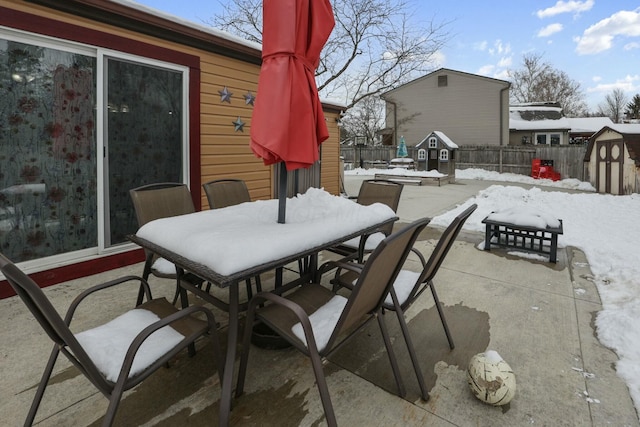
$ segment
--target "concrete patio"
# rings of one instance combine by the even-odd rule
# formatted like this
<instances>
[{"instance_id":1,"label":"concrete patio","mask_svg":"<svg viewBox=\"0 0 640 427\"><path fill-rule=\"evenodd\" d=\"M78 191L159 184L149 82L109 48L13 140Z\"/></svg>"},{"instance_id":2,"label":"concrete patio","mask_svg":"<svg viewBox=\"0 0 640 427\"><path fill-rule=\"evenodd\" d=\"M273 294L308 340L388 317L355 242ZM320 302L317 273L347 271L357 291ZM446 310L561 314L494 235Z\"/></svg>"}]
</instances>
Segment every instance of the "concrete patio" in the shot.
<instances>
[{"instance_id":1,"label":"concrete patio","mask_svg":"<svg viewBox=\"0 0 640 427\"><path fill-rule=\"evenodd\" d=\"M434 280L457 348L450 351L429 292L425 293L406 315L430 392L430 401L422 401L394 313L386 316L408 392L406 399L398 398L380 334L375 322L326 360L325 373L339 425L351 426L516 426L533 425L556 426L640 426L627 386L615 373L616 354L598 343L592 320L602 306L584 254L575 248L561 248L557 265L513 256L501 250L483 251L476 247L484 238L483 234L462 232ZM124 397L116 418L116 426L216 426L220 391L212 349L201 343L194 358L183 354L167 369L162 369ZM244 395L234 400L230 424L240 426L298 426L325 425L324 417L309 360L294 349L268 350L252 346ZM22 425L52 346L49 340L17 297L0 300L2 376L0 380L0 418L4 426ZM38 426L84 426L99 425L108 401L67 361L60 358L35 421ZM497 350L515 371L518 389L511 403L501 407L488 406L475 398L467 386L466 369L470 356L488 349ZM405 186L398 213L402 224L424 216L432 217L450 209L493 183L478 181L461 181L443 186ZM133 305L137 287L126 292L107 294L78 314L76 327L83 330ZM90 285L126 274L141 274L140 264L46 288L45 292L62 314L76 294ZM428 255L441 230L427 227L416 246ZM175 283L165 280L151 279L154 296L172 297ZM347 193L355 195L363 177L346 177ZM215 311L224 342L226 314ZM417 270L420 264L411 259L410 267Z\"/></svg>"}]
</instances>

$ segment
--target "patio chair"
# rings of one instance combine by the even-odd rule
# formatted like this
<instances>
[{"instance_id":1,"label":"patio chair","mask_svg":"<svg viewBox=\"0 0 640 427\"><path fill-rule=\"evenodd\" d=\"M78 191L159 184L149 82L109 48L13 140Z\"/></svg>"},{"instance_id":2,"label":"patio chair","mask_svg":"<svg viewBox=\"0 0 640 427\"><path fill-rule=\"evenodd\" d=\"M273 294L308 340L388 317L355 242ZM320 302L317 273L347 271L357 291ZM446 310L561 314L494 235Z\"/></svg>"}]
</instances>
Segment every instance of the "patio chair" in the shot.
<instances>
[{"instance_id":1,"label":"patio chair","mask_svg":"<svg viewBox=\"0 0 640 427\"><path fill-rule=\"evenodd\" d=\"M208 203L211 209L216 209L236 205L242 203L251 201L250 193L244 180L237 179L220 179L207 182L202 185L208 200ZM253 295L253 293L250 279L246 280L247 298L250 299ZM255 276L256 288L258 292L262 291L261 281L259 276Z\"/></svg>"},{"instance_id":2,"label":"patio chair","mask_svg":"<svg viewBox=\"0 0 640 427\"><path fill-rule=\"evenodd\" d=\"M218 374L221 378L222 359L214 315L206 308L194 305L179 311L164 298L152 299L149 287L145 280L136 276L127 276L88 288L73 300L63 320L39 286L4 256L0 253L0 270L16 293L22 300L49 337L54 345L25 422L26 427L32 425L60 352L64 355L110 401L101 426L112 425L123 393L142 382L185 348L193 345L198 338L206 335L212 342L218 367ZM92 295L120 285L131 286L131 282L139 282L147 299L144 303L101 326L81 332L73 332L70 328L76 309ZM86 315L86 307L80 317Z\"/></svg>"},{"instance_id":3,"label":"patio chair","mask_svg":"<svg viewBox=\"0 0 640 427\"><path fill-rule=\"evenodd\" d=\"M251 201L250 193L245 182L239 179L220 179L207 182L202 185L208 200L209 205L211 209L216 209Z\"/></svg>"},{"instance_id":4,"label":"patio chair","mask_svg":"<svg viewBox=\"0 0 640 427\"><path fill-rule=\"evenodd\" d=\"M377 179L371 179L362 182L356 202L366 206L375 203L382 203L390 207L395 213L397 211L403 187L402 183L387 180ZM328 250L343 256L343 260L356 259L361 263L365 254L371 253L380 242L392 232L394 224L390 223L382 229L377 232L370 235L354 238Z\"/></svg>"},{"instance_id":5,"label":"patio chair","mask_svg":"<svg viewBox=\"0 0 640 427\"><path fill-rule=\"evenodd\" d=\"M136 214L139 227L156 219L187 214L195 212L195 208L188 187L181 183L154 183L134 188L129 191ZM176 289L172 304L175 304L180 294L180 288L175 267L173 264L145 249L146 258L142 278L147 280L151 274L157 277L176 280ZM204 280L188 272L181 275L181 279L198 287L202 286ZM138 296L138 304L142 303L143 291L141 286Z\"/></svg>"},{"instance_id":6,"label":"patio chair","mask_svg":"<svg viewBox=\"0 0 640 427\"><path fill-rule=\"evenodd\" d=\"M394 375L399 395L404 397L406 393L381 312L384 299L418 235L428 223L430 219L426 218L413 223L383 240L376 248L362 267L357 267L352 263L337 261L338 266L345 268L355 268L360 274L348 298L336 294L318 283L306 284L284 297L271 293L259 293L250 301L246 323L251 326L256 318L266 324L305 355L310 357L327 422L331 427L337 424L322 367L322 359L339 347L372 319L377 319ZM240 396L243 392L250 348L251 328L247 326L244 336L236 396ZM262 308L257 306L264 302L268 303Z\"/></svg>"},{"instance_id":7,"label":"patio chair","mask_svg":"<svg viewBox=\"0 0 640 427\"><path fill-rule=\"evenodd\" d=\"M467 219L476 210L477 205L473 204L455 218L442 234L428 260L414 247L411 251L416 254L422 263L423 269L420 273L402 269L395 280L394 284L385 298L382 307L386 310L391 310L396 312L400 325L419 384L423 399L428 401L428 393L409 332L403 313L411 306L426 289L430 287L436 309L440 317L450 348L454 350L455 346L448 327L441 304L434 286L433 279ZM330 283L337 287L354 288L353 284L358 277L358 273L351 270L344 272L339 267Z\"/></svg>"}]
</instances>

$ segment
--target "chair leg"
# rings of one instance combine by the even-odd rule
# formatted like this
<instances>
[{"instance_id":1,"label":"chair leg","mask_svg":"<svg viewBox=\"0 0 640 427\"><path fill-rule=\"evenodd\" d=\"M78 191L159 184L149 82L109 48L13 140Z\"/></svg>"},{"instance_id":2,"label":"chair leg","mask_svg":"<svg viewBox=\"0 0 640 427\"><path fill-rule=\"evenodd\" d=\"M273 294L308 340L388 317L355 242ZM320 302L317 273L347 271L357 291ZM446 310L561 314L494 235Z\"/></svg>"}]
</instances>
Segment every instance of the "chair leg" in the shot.
<instances>
[{"instance_id":1,"label":"chair leg","mask_svg":"<svg viewBox=\"0 0 640 427\"><path fill-rule=\"evenodd\" d=\"M113 390L109 400L109 404L101 425L103 427L112 427L114 419L122 397L123 391L117 384L115 389Z\"/></svg>"},{"instance_id":2,"label":"chair leg","mask_svg":"<svg viewBox=\"0 0 640 427\"><path fill-rule=\"evenodd\" d=\"M152 252L146 256L145 264L143 270L142 278L146 281L148 281L149 275L150 277L153 256ZM144 293L144 287L140 284L136 305L137 306L141 305L143 301Z\"/></svg>"},{"instance_id":3,"label":"chair leg","mask_svg":"<svg viewBox=\"0 0 640 427\"><path fill-rule=\"evenodd\" d=\"M377 320L382 334L385 345L395 379L398 390L398 395L403 398L406 396L406 390L403 383L395 354L393 350L392 346L386 326L385 322L381 313L376 313Z\"/></svg>"},{"instance_id":4,"label":"chair leg","mask_svg":"<svg viewBox=\"0 0 640 427\"><path fill-rule=\"evenodd\" d=\"M236 398L240 396L243 392L248 362L249 352L251 345L251 338L252 328L255 318L254 306L251 303L245 321L245 327L244 336L242 342L242 350L240 360L237 384L236 387Z\"/></svg>"},{"instance_id":5,"label":"chair leg","mask_svg":"<svg viewBox=\"0 0 640 427\"><path fill-rule=\"evenodd\" d=\"M252 284L250 279L246 279L246 285L247 295L247 299L249 300L252 298L253 294L252 288Z\"/></svg>"},{"instance_id":6,"label":"chair leg","mask_svg":"<svg viewBox=\"0 0 640 427\"><path fill-rule=\"evenodd\" d=\"M442 322L449 345L452 350L456 347L454 343L447 324L441 304L438 297L434 286L431 281L429 284L434 299L435 305L437 309Z\"/></svg>"},{"instance_id":7,"label":"chair leg","mask_svg":"<svg viewBox=\"0 0 640 427\"><path fill-rule=\"evenodd\" d=\"M325 416L328 426L333 427L337 426L337 423L326 381L322 365L322 361L320 355L316 352L312 352L310 356L315 377L321 400L325 414Z\"/></svg>"},{"instance_id":8,"label":"chair leg","mask_svg":"<svg viewBox=\"0 0 640 427\"><path fill-rule=\"evenodd\" d=\"M54 367L55 363L60 352L59 346L55 343L44 371L39 385L38 387L28 414L24 424L25 426L29 426L33 425L34 420L46 388Z\"/></svg>"},{"instance_id":9,"label":"chair leg","mask_svg":"<svg viewBox=\"0 0 640 427\"><path fill-rule=\"evenodd\" d=\"M413 366L419 385L421 392L421 396L424 401L429 401L429 396L428 391L425 383L424 382L424 377L422 373L412 340L410 336L407 324L404 317L404 313L400 310L396 310L397 317L399 322L410 357Z\"/></svg>"}]
</instances>

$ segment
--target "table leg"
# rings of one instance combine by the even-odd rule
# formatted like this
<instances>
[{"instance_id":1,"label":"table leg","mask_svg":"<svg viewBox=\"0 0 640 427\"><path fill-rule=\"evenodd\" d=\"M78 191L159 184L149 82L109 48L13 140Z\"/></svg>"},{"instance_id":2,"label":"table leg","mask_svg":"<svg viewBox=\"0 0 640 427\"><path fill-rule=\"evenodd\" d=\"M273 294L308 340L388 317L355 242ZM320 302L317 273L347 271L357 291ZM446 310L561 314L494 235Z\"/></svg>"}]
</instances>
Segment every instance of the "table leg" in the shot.
<instances>
[{"instance_id":1,"label":"table leg","mask_svg":"<svg viewBox=\"0 0 640 427\"><path fill-rule=\"evenodd\" d=\"M488 224L486 224L485 231L485 244L484 248L485 252L490 250L491 242L492 229L492 225Z\"/></svg>"},{"instance_id":2,"label":"table leg","mask_svg":"<svg viewBox=\"0 0 640 427\"><path fill-rule=\"evenodd\" d=\"M232 389L234 366L238 336L239 321L238 317L239 307L239 284L236 282L229 286L229 319L227 347L223 377L221 387L220 407L219 412L219 426L223 427L229 425L229 419L231 407Z\"/></svg>"}]
</instances>

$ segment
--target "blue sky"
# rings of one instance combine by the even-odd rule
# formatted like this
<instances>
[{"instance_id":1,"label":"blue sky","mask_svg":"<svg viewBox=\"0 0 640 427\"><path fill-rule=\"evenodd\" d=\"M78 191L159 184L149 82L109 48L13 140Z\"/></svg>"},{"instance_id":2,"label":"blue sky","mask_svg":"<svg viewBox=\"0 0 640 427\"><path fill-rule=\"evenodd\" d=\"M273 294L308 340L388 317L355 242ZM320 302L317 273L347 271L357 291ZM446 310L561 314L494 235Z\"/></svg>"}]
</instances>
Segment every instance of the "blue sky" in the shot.
<instances>
[{"instance_id":1,"label":"blue sky","mask_svg":"<svg viewBox=\"0 0 640 427\"><path fill-rule=\"evenodd\" d=\"M640 2L629 0L495 0L488 2L473 0L408 0L415 24L430 22L448 22L447 30L452 38L438 55L439 66L506 80L506 69L520 68L523 54L533 52L542 54L544 60L580 83L590 109L594 110L614 88L621 88L629 98L640 92ZM135 0L140 4L202 24L221 11L224 0Z\"/></svg>"}]
</instances>

